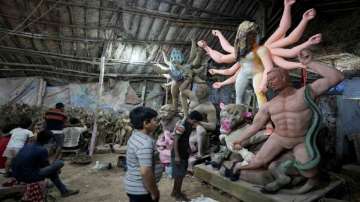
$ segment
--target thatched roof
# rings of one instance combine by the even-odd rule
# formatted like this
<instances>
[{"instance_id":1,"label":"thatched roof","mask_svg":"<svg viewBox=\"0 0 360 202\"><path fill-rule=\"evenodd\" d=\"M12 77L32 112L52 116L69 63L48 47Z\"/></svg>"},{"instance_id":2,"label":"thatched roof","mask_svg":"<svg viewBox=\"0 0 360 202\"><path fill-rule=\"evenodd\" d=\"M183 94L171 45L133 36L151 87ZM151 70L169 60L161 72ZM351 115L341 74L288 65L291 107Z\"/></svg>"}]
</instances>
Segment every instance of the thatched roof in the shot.
<instances>
[{"instance_id":1,"label":"thatched roof","mask_svg":"<svg viewBox=\"0 0 360 202\"><path fill-rule=\"evenodd\" d=\"M264 36L270 33L277 25L282 12L282 0L147 0L0 0L0 77L27 76L38 76L86 80L97 79L99 72L99 63L101 55L106 55L107 60L105 76L127 78L144 77L154 79L161 78L154 72L151 63L162 62L161 49L170 50L175 46L188 54L191 38L208 40L211 46L219 47L218 42L211 35L211 29L220 29L229 40L233 41L236 27L242 20L252 20L260 23ZM359 10L360 4L358 0L315 0L311 1L303 0L298 0L295 6L293 14L299 17L304 10L314 6L322 16Z\"/></svg>"}]
</instances>

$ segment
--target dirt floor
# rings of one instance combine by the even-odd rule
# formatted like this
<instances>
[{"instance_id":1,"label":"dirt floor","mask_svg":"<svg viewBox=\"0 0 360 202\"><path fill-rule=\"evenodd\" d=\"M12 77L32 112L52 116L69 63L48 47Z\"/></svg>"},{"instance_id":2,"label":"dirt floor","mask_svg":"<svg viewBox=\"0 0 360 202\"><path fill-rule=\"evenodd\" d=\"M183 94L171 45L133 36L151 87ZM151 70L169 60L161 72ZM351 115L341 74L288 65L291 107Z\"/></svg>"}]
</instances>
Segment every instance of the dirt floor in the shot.
<instances>
[{"instance_id":1,"label":"dirt floor","mask_svg":"<svg viewBox=\"0 0 360 202\"><path fill-rule=\"evenodd\" d=\"M123 183L122 181L125 173L120 169L116 167L110 170L95 171L92 168L97 160L103 163L111 162L111 163L116 166L117 154L98 154L94 156L94 160L92 164L84 166L80 166L71 164L67 161L65 166L62 171L61 178L64 179L65 184L71 188L80 189L80 194L66 198L61 198L56 189L51 189L50 194L56 198L56 201L65 202L77 202L81 201L88 202L122 202L129 201L123 189ZM203 184L195 178L190 176L185 178L183 189L185 194L190 198L195 198L203 195L219 201L233 202L238 201L228 196L223 194L207 185ZM170 195L173 181L165 176L164 175L159 184L161 196L160 202L168 202L175 201Z\"/></svg>"},{"instance_id":2,"label":"dirt floor","mask_svg":"<svg viewBox=\"0 0 360 202\"><path fill-rule=\"evenodd\" d=\"M70 188L75 189L80 189L80 194L66 198L61 198L59 192L54 188L50 188L49 193L50 197L48 201L71 202L127 202L128 200L127 196L123 188L123 180L125 172L116 167L117 154L95 154L91 164L82 166L72 164L68 161L64 161L67 162L62 170L61 177L66 185ZM187 176L184 181L183 191L191 200L202 195L211 198L220 202L234 202L239 201L232 197L215 189L208 185L202 183L196 178L191 176ZM353 175L347 173L347 177L343 177L346 181L347 189L340 190L340 192L334 194L338 196L345 196L342 200L351 201L360 201L360 179L348 177ZM170 202L175 201L170 195L173 181L164 175L159 184L161 196L160 202ZM115 168L108 170L101 170L99 171L92 169L96 161L100 161L102 163L112 163ZM17 200L6 199L5 202L13 202ZM0 182L5 180L1 175L0 177ZM334 201L323 199L319 201ZM356 168L356 171L360 170Z\"/></svg>"}]
</instances>

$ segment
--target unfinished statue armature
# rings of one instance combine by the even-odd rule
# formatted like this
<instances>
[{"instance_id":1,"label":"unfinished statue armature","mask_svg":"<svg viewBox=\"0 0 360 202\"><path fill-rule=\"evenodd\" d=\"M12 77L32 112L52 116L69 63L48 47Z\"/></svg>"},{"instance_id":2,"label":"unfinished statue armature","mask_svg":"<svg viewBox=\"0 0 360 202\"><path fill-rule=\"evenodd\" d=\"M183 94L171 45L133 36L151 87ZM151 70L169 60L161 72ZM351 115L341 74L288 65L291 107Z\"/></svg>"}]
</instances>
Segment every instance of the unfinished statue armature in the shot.
<instances>
[{"instance_id":1,"label":"unfinished statue armature","mask_svg":"<svg viewBox=\"0 0 360 202\"><path fill-rule=\"evenodd\" d=\"M189 59L185 61L185 58L181 51L177 49L172 49L169 59L164 51L162 51L164 61L167 66L156 64L165 77L171 79L171 89L172 103L176 110L177 108L178 102L178 98L180 94L181 107L186 117L188 111L188 107L186 99L183 95L183 91L188 88L192 82L199 83L206 83L199 76L202 71L204 67L201 64L202 55L203 51L196 46L196 42L192 39L192 44Z\"/></svg>"},{"instance_id":2,"label":"unfinished statue armature","mask_svg":"<svg viewBox=\"0 0 360 202\"><path fill-rule=\"evenodd\" d=\"M186 96L190 101L189 107L189 111L193 111L195 110L199 112L203 115L204 121L200 122L196 128L196 132L191 134L189 142L192 153L196 153L195 158L201 157L207 152L208 148L209 137L208 136L208 132L214 131L216 128L217 119L216 114L216 109L214 105L208 100L208 92L209 88L208 88L207 84L197 84L195 87L194 92L187 88L184 92L184 96Z\"/></svg>"},{"instance_id":3,"label":"unfinished statue armature","mask_svg":"<svg viewBox=\"0 0 360 202\"><path fill-rule=\"evenodd\" d=\"M211 157L212 162L211 163L213 167L219 169L221 165L224 160L228 160L232 152L237 153L241 155L241 159L236 159L236 161L242 161L241 165L246 165L254 155L254 153L246 148L243 148L239 150L233 150L232 146L232 142L239 138L242 134L242 133L249 125L246 120L247 116L246 107L242 105L228 104L228 105L221 107L220 118L220 125L221 123L220 133L221 133L219 137L221 145L220 148L220 152L213 154ZM256 144L261 143L269 137L262 130L252 137L249 140L244 146L245 147Z\"/></svg>"},{"instance_id":4,"label":"unfinished statue armature","mask_svg":"<svg viewBox=\"0 0 360 202\"><path fill-rule=\"evenodd\" d=\"M267 140L253 159L252 158L247 166L235 165L232 172L240 175L242 170L250 170L265 167L279 154L285 150L292 150L295 157L295 161L288 161L278 167L280 170L286 168L296 168L304 177L308 178L304 192L309 191L317 182L317 165L320 159L319 153L316 147L316 137L320 122L319 117L320 113L313 99L319 96L338 83L344 78L342 73L337 70L326 65L312 60L311 53L306 50L302 50L299 55L300 62L308 68L319 74L321 78L306 86L296 89L291 85L290 78L287 70L279 68L274 68L268 72L267 79L267 83L268 87L277 92L277 96L263 105L256 114L252 125L246 129L241 137L233 143L234 149L241 149L247 139L254 135L271 119L275 125L275 129L273 133ZM291 178L283 172L275 183L269 185L264 187L265 191L274 192L291 182Z\"/></svg>"},{"instance_id":5,"label":"unfinished statue armature","mask_svg":"<svg viewBox=\"0 0 360 202\"><path fill-rule=\"evenodd\" d=\"M303 14L302 20L299 24L289 35L285 37L286 33L291 26L291 7L295 2L295 0L284 0L284 9L280 24L276 31L269 37L263 45L259 45L259 29L255 23L247 21L242 22L239 26L234 45L232 47L219 30L213 30L212 34L219 38L220 43L224 50L231 54L225 55L210 48L205 41L198 41L199 46L203 47L207 54L218 63L232 63L237 61L230 69L209 69L209 74L219 74L231 76L223 82L215 82L213 85L214 88L220 88L225 85L235 83L236 95L236 103L239 104L243 103L243 96L249 80L252 77L253 87L257 97L257 101L259 106L266 102L266 98L263 93L266 91L266 76L263 72L267 72L273 68L273 63L284 69L304 68L303 64L296 62L289 62L283 58L289 58L296 57L300 50L317 43L321 42L321 35L318 34L311 37L305 42L290 49L284 48L297 42L302 35L309 21L314 18L316 14L314 9L310 9Z\"/></svg>"}]
</instances>

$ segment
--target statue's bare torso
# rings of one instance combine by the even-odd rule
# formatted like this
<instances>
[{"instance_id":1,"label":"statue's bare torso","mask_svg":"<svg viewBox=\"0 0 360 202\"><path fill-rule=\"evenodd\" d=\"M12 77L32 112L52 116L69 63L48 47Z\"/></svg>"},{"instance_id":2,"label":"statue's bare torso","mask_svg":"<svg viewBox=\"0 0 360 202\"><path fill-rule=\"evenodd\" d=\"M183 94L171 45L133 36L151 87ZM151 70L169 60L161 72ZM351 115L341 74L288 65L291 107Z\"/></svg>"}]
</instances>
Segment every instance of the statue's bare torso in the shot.
<instances>
[{"instance_id":1,"label":"statue's bare torso","mask_svg":"<svg viewBox=\"0 0 360 202\"><path fill-rule=\"evenodd\" d=\"M312 113L305 102L304 97L304 87L297 89L290 87L284 91L287 91L277 96L268 103L268 111L271 118L275 126L274 134L282 137L295 138L303 137L309 125L311 118Z\"/></svg>"}]
</instances>

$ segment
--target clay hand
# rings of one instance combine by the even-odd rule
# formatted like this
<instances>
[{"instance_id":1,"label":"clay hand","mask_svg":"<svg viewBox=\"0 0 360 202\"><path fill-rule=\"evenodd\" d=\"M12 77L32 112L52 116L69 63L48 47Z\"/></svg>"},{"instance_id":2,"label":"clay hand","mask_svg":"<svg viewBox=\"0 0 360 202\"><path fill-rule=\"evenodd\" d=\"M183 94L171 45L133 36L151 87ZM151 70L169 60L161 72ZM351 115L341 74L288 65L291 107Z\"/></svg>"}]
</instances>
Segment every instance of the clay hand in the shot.
<instances>
[{"instance_id":1,"label":"clay hand","mask_svg":"<svg viewBox=\"0 0 360 202\"><path fill-rule=\"evenodd\" d=\"M208 71L211 75L215 75L216 73L216 69L209 69Z\"/></svg>"},{"instance_id":2,"label":"clay hand","mask_svg":"<svg viewBox=\"0 0 360 202\"><path fill-rule=\"evenodd\" d=\"M185 129L182 125L178 124L175 126L175 134L183 134L185 130Z\"/></svg>"},{"instance_id":3,"label":"clay hand","mask_svg":"<svg viewBox=\"0 0 360 202\"><path fill-rule=\"evenodd\" d=\"M201 40L197 42L197 45L202 48L205 48L207 45L206 41L202 40Z\"/></svg>"},{"instance_id":4,"label":"clay hand","mask_svg":"<svg viewBox=\"0 0 360 202\"><path fill-rule=\"evenodd\" d=\"M220 36L218 35L222 33L218 30L212 30L212 34L215 36Z\"/></svg>"},{"instance_id":5,"label":"clay hand","mask_svg":"<svg viewBox=\"0 0 360 202\"><path fill-rule=\"evenodd\" d=\"M306 49L302 50L301 50L298 56L299 61L304 65L305 65L309 64L312 60L312 55L310 51Z\"/></svg>"},{"instance_id":6,"label":"clay hand","mask_svg":"<svg viewBox=\"0 0 360 202\"><path fill-rule=\"evenodd\" d=\"M265 85L260 88L260 92L265 93L269 90L268 89L266 85Z\"/></svg>"},{"instance_id":7,"label":"clay hand","mask_svg":"<svg viewBox=\"0 0 360 202\"><path fill-rule=\"evenodd\" d=\"M273 126L269 123L266 125L265 135L271 135L272 134L274 130Z\"/></svg>"},{"instance_id":8,"label":"clay hand","mask_svg":"<svg viewBox=\"0 0 360 202\"><path fill-rule=\"evenodd\" d=\"M316 34L312 36L307 40L309 41L306 41L312 45L315 45L320 43L322 39L322 35L320 34Z\"/></svg>"},{"instance_id":9,"label":"clay hand","mask_svg":"<svg viewBox=\"0 0 360 202\"><path fill-rule=\"evenodd\" d=\"M232 144L233 151L234 150L238 150L242 149L242 146L241 145L242 141L237 140L239 141L234 141Z\"/></svg>"},{"instance_id":10,"label":"clay hand","mask_svg":"<svg viewBox=\"0 0 360 202\"><path fill-rule=\"evenodd\" d=\"M316 10L314 9L310 9L306 11L303 15L303 19L307 20L311 20L311 19L315 18L316 14Z\"/></svg>"},{"instance_id":11,"label":"clay hand","mask_svg":"<svg viewBox=\"0 0 360 202\"><path fill-rule=\"evenodd\" d=\"M218 89L222 87L222 85L223 87L222 82L216 82L214 83L213 83L212 87L216 89Z\"/></svg>"},{"instance_id":12,"label":"clay hand","mask_svg":"<svg viewBox=\"0 0 360 202\"><path fill-rule=\"evenodd\" d=\"M284 4L285 6L289 6L293 5L296 1L297 0L284 0Z\"/></svg>"}]
</instances>

